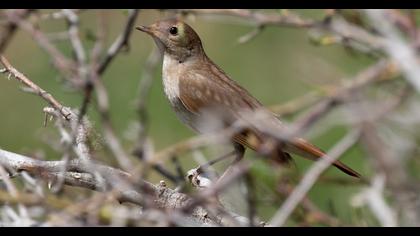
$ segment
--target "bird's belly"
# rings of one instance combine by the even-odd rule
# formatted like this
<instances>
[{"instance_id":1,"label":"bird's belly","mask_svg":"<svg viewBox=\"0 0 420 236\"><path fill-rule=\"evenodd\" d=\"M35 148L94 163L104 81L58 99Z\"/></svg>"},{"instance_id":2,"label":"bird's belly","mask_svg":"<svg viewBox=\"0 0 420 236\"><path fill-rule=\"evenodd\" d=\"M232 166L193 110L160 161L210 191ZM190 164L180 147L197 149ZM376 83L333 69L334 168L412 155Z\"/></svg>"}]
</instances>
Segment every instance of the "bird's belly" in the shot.
<instances>
[{"instance_id":1,"label":"bird's belly","mask_svg":"<svg viewBox=\"0 0 420 236\"><path fill-rule=\"evenodd\" d=\"M175 112L177 117L185 124L189 127L196 132L203 134L208 133L213 133L225 129L227 124L223 121L223 117L219 113L215 113L204 111L198 114L192 112L187 109L179 98L174 99L169 99L172 107Z\"/></svg>"},{"instance_id":2,"label":"bird's belly","mask_svg":"<svg viewBox=\"0 0 420 236\"><path fill-rule=\"evenodd\" d=\"M203 129L200 129L199 120L199 116L187 110L185 106L183 105L181 100L178 98L168 98L172 107L175 112L177 117L186 125L192 129L196 132L203 133Z\"/></svg>"}]
</instances>

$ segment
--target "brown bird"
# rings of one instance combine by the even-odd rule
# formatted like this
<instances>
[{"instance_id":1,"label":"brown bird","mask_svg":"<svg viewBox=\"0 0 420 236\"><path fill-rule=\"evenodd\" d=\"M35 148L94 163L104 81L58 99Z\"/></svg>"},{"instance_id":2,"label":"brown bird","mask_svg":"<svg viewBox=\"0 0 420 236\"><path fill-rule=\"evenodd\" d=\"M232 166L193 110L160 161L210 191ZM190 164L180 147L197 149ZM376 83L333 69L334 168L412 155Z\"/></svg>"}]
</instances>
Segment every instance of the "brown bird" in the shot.
<instances>
[{"instance_id":1,"label":"brown bird","mask_svg":"<svg viewBox=\"0 0 420 236\"><path fill-rule=\"evenodd\" d=\"M221 129L232 126L239 120L249 120L253 113L259 112L264 114L270 124L280 129L284 127L281 121L246 90L234 81L207 56L203 48L202 43L197 33L187 24L179 20L171 19L156 22L150 26L139 26L135 28L151 35L163 55L163 67L162 72L164 91L178 117L187 125L197 132L202 133L214 131L217 127ZM274 139L256 125L251 125L233 136L232 139L238 159L242 158L246 147L250 148L257 152L261 153L280 163L287 163L292 159L289 153L294 153L314 161L326 155L323 151L301 138L292 138L285 140ZM339 161L336 161L332 164L342 171L354 177L361 177L358 173ZM267 144L272 144L270 149L267 153Z\"/></svg>"}]
</instances>

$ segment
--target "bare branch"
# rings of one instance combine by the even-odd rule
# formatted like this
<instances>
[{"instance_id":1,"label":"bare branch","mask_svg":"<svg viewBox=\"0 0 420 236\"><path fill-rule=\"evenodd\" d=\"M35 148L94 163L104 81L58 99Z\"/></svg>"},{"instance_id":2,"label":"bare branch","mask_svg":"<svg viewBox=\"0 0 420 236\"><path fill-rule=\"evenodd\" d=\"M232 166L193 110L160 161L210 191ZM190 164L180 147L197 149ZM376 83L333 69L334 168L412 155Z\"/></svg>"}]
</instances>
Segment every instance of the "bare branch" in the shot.
<instances>
[{"instance_id":1,"label":"bare branch","mask_svg":"<svg viewBox=\"0 0 420 236\"><path fill-rule=\"evenodd\" d=\"M128 48L129 39L132 32L134 28L134 24L137 18L139 10L137 9L131 9L129 12L128 18L123 31L118 37L108 50L107 54L103 61L100 64L98 68L98 74L100 75L103 73L114 58L124 46Z\"/></svg>"},{"instance_id":2,"label":"bare branch","mask_svg":"<svg viewBox=\"0 0 420 236\"><path fill-rule=\"evenodd\" d=\"M338 17L330 17L328 21L322 21L320 22L305 18L292 11L286 10L281 13L283 14L260 11L240 9L180 9L182 10L175 10L185 14L191 13L197 15L208 15L227 16L234 17L245 20L247 22L255 25L259 27L270 26L289 27L304 28L330 32L339 37L342 43L348 43L349 41L357 43L361 43L374 50L384 49L383 41L380 37L373 35L362 28L354 25ZM355 45L355 49L360 50L361 48L357 45Z\"/></svg>"},{"instance_id":3,"label":"bare branch","mask_svg":"<svg viewBox=\"0 0 420 236\"><path fill-rule=\"evenodd\" d=\"M385 10L367 10L366 13L377 28L386 38L386 42L384 46L386 51L393 60L398 64L405 76L409 83L411 83L417 91L420 91L420 65L418 62L414 48L406 43L389 21L386 17L386 13Z\"/></svg>"},{"instance_id":4,"label":"bare branch","mask_svg":"<svg viewBox=\"0 0 420 236\"><path fill-rule=\"evenodd\" d=\"M68 31L70 41L72 46L73 52L76 58L78 66L77 66L79 74L79 77L83 80L87 80L87 73L86 56L84 48L79 36L79 18L77 14L71 10L69 9L62 9L63 13L66 17L69 26Z\"/></svg>"},{"instance_id":5,"label":"bare branch","mask_svg":"<svg viewBox=\"0 0 420 236\"><path fill-rule=\"evenodd\" d=\"M130 182L134 181L131 175L123 171L99 164L92 163L91 168L86 167L81 160L71 160L68 166L68 170L65 174L65 185L76 186L98 191L109 191L109 186L117 192L118 200L122 202L129 202L142 205L146 202L145 197L148 196L153 198L155 203L159 208L170 209L187 209L192 213L189 217L202 224L209 225L215 225L218 224L207 216L208 213L201 208L190 205L192 199L186 195L167 188L166 185L154 185L146 181L139 179L135 180L141 188L127 188L117 182L111 180L120 179ZM24 170L33 175L50 181L54 181L60 173L61 167L64 163L63 161L45 161L35 160L28 157L0 149L0 165L4 166L9 172L19 172ZM102 176L106 176L106 181L105 185L93 177L92 173L92 169L98 170ZM220 187L211 192L217 191ZM221 221L222 217L216 220Z\"/></svg>"},{"instance_id":6,"label":"bare branch","mask_svg":"<svg viewBox=\"0 0 420 236\"><path fill-rule=\"evenodd\" d=\"M91 76L95 87L97 92L96 93L96 98L98 102L98 109L101 116L100 116L104 131L105 138L108 146L117 160L120 166L125 170L133 170L133 165L128 155L122 147L122 146L114 131L114 129L111 122L111 118L109 112L109 101L108 94L105 87L103 83L96 74L92 74Z\"/></svg>"},{"instance_id":7,"label":"bare branch","mask_svg":"<svg viewBox=\"0 0 420 236\"><path fill-rule=\"evenodd\" d=\"M360 72L352 79L350 83L345 83L342 87L338 87L330 91L328 96L313 106L314 106L311 111L298 119L293 127L290 132L292 136L300 135L302 134L317 121L322 117L323 117L336 106L349 101L352 97L353 94L363 87L368 85L376 81L383 81L393 77L398 72L394 64L386 61L380 61L375 64Z\"/></svg>"},{"instance_id":8,"label":"bare branch","mask_svg":"<svg viewBox=\"0 0 420 236\"><path fill-rule=\"evenodd\" d=\"M139 127L138 141L136 145L136 149L135 152L138 157L143 157L144 147L147 138L148 116L146 106L148 99L149 93L152 86L153 78L153 74L158 64L161 57L159 51L155 48L150 54L144 66L141 78L138 89L138 97L136 100L137 106L136 106L139 119L140 129Z\"/></svg>"},{"instance_id":9,"label":"bare branch","mask_svg":"<svg viewBox=\"0 0 420 236\"><path fill-rule=\"evenodd\" d=\"M379 175L373 178L372 186L363 190L363 191L353 198L353 204L359 206L365 205L365 204L369 206L372 211L377 219L378 219L382 226L387 227L394 227L398 226L396 216L394 212L388 205L385 200L383 195L383 191L385 186L385 175Z\"/></svg>"},{"instance_id":10,"label":"bare branch","mask_svg":"<svg viewBox=\"0 0 420 236\"><path fill-rule=\"evenodd\" d=\"M301 27L306 28L314 26L315 22L309 19L305 19L298 15L289 11L285 14L271 13L265 13L251 10L239 9L183 9L179 10L176 10L182 13L190 13L200 15L223 15L239 17L249 21L258 25L272 25L292 27Z\"/></svg>"},{"instance_id":11,"label":"bare branch","mask_svg":"<svg viewBox=\"0 0 420 236\"><path fill-rule=\"evenodd\" d=\"M79 35L79 19L77 15L72 10L68 9L62 9L63 13L67 19L67 20L69 24L69 28L68 32L70 41L78 63L79 67L85 67L86 59L85 51L81 42Z\"/></svg>"},{"instance_id":12,"label":"bare branch","mask_svg":"<svg viewBox=\"0 0 420 236\"><path fill-rule=\"evenodd\" d=\"M61 72L67 75L72 75L76 70L77 72L76 66L73 61L64 56L49 40L47 36L38 29L36 29L30 22L26 21L21 18L10 13L6 12L7 20L17 25L22 29L28 32L34 39L50 56L53 61L54 66ZM77 79L73 81L77 86Z\"/></svg>"},{"instance_id":13,"label":"bare branch","mask_svg":"<svg viewBox=\"0 0 420 236\"><path fill-rule=\"evenodd\" d=\"M304 214L304 218L309 219L306 221L315 222L320 222L325 224L329 226L338 226L343 225L338 218L324 212L317 207L314 202L310 200L308 196L306 196L301 202L302 208L306 211L302 214ZM286 184L287 180L283 181L281 181L277 188L278 192L286 197L290 196L294 189L294 187L290 186L292 185L287 183ZM352 179L349 183L349 184L354 185L354 181ZM320 177L317 182L324 180ZM349 180L346 177L345 180Z\"/></svg>"},{"instance_id":14,"label":"bare branch","mask_svg":"<svg viewBox=\"0 0 420 236\"><path fill-rule=\"evenodd\" d=\"M17 27L17 25L16 24L12 22L8 22L8 24L4 27L5 29L0 34L0 54L2 54L4 50L13 36L16 31ZM11 14L16 14L20 17L24 18L28 16L32 10L24 9L20 9L16 10L10 10L13 11Z\"/></svg>"},{"instance_id":15,"label":"bare branch","mask_svg":"<svg viewBox=\"0 0 420 236\"><path fill-rule=\"evenodd\" d=\"M290 215L299 203L305 196L321 174L335 161L339 159L340 156L356 143L359 137L359 131L353 131L348 134L330 151L322 158L313 165L307 172L298 185L276 213L272 219L270 225L275 226L283 226Z\"/></svg>"},{"instance_id":16,"label":"bare branch","mask_svg":"<svg viewBox=\"0 0 420 236\"><path fill-rule=\"evenodd\" d=\"M0 55L0 60L1 64L5 67L7 73L8 72L9 73L15 78L33 90L34 92L45 100L67 120L73 119L74 118L72 113L70 109L66 107L65 107L49 93L44 90L29 79L24 75L14 68L6 58L2 55Z\"/></svg>"}]
</instances>

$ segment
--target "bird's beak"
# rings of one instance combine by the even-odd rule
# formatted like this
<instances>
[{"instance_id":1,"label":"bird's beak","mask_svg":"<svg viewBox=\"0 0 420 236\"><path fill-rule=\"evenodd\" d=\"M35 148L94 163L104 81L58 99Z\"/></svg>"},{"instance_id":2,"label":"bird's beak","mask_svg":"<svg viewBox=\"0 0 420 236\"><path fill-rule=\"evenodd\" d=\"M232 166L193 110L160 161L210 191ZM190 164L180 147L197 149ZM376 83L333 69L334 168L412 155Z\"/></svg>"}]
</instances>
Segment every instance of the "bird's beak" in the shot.
<instances>
[{"instance_id":1,"label":"bird's beak","mask_svg":"<svg viewBox=\"0 0 420 236\"><path fill-rule=\"evenodd\" d=\"M165 49L165 47L159 36L160 34L160 33L157 27L154 26L156 25L152 25L150 26L137 26L136 29L146 33L150 35L153 39L157 45L161 52L163 52Z\"/></svg>"},{"instance_id":2,"label":"bird's beak","mask_svg":"<svg viewBox=\"0 0 420 236\"><path fill-rule=\"evenodd\" d=\"M153 30L152 31L151 27L143 26L137 26L136 29L142 31L151 35L154 35Z\"/></svg>"}]
</instances>

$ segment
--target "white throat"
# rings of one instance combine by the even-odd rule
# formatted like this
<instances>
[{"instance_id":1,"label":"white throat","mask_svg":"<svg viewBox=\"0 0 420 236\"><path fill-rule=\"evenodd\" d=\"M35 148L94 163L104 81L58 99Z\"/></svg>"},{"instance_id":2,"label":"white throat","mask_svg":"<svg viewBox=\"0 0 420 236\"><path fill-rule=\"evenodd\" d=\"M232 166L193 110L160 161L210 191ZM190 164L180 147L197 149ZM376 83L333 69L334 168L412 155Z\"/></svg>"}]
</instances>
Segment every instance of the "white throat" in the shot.
<instances>
[{"instance_id":1,"label":"white throat","mask_svg":"<svg viewBox=\"0 0 420 236\"><path fill-rule=\"evenodd\" d=\"M162 75L163 81L164 91L166 95L171 102L175 100L179 97L179 79L182 74L182 70L184 66L178 62L178 61L166 53L164 53L163 60Z\"/></svg>"}]
</instances>

